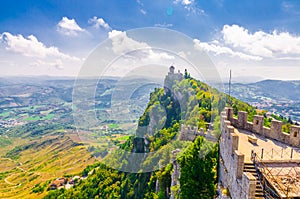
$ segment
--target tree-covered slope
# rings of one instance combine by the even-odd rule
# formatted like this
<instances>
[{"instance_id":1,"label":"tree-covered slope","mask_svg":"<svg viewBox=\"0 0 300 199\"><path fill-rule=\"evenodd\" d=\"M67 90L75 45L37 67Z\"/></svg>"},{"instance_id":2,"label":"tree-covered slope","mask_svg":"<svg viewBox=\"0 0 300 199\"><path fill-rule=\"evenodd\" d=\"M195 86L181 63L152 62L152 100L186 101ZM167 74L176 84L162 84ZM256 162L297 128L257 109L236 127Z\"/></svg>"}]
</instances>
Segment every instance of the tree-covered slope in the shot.
<instances>
[{"instance_id":1,"label":"tree-covered slope","mask_svg":"<svg viewBox=\"0 0 300 199\"><path fill-rule=\"evenodd\" d=\"M126 142L114 153L108 155L102 162L94 166L88 167L82 174L90 173L87 179L68 190L63 189L55 191L50 191L46 198L170 198L171 192L175 193L175 197L186 198L213 198L216 192L216 187L218 156L218 143L214 143L206 140L202 137L197 137L193 142L178 140L180 129L182 124L204 129L204 131L209 131L217 137L220 133L219 115L225 106L227 101L232 105L236 114L238 110L244 110L248 112L251 118L256 112L255 108L234 98L228 100L228 96L202 82L189 77L188 75L181 79L167 82L172 85L167 88L157 88L151 93L149 101L144 113L139 120L136 136L131 138ZM180 185L171 187L172 173L174 169L172 162L172 150L180 148L181 152L176 157L177 161L180 165L180 169L181 175L179 179ZM140 159L133 159L134 162L128 158L131 153L138 154L146 154ZM129 168L136 167L138 173L125 172ZM114 165L114 168L120 169L113 169L105 165ZM152 164L153 170L149 169Z\"/></svg>"}]
</instances>

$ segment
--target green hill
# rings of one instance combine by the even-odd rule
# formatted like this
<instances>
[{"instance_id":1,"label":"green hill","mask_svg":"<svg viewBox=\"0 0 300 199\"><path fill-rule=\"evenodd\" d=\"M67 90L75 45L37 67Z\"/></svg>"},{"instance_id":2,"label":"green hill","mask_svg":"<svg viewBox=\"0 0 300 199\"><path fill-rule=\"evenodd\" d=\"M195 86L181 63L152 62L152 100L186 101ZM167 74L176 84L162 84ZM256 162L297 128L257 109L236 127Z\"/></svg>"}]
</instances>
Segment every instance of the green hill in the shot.
<instances>
[{"instance_id":1,"label":"green hill","mask_svg":"<svg viewBox=\"0 0 300 199\"><path fill-rule=\"evenodd\" d=\"M236 115L238 110L248 111L250 120L257 113L256 109L248 104L240 101L235 98L229 99L227 95L222 93L206 84L192 78L186 73L182 78L174 79L170 78L165 81L165 88L156 88L150 95L150 99L145 111L139 120L136 135L131 137L114 153L108 155L102 162L95 165L87 167L83 172L83 174L91 173L88 178L69 190L62 189L50 192L45 198L169 198L171 193L175 193L175 197L188 198L213 198L216 193L218 154L218 143L211 142L202 137L198 137L192 141L182 141L178 139L181 125L189 125L205 131L210 131L217 139L220 132L220 126L219 116L226 104L226 102L230 102ZM173 168L171 151L175 149L181 149L181 151L176 157L177 161L180 165L180 169L181 175L179 179L180 186L171 186ZM131 153L138 154L146 154L143 158L133 159L129 158ZM139 171L136 173L131 173L127 171ZM112 168L105 165L114 165Z\"/></svg>"}]
</instances>

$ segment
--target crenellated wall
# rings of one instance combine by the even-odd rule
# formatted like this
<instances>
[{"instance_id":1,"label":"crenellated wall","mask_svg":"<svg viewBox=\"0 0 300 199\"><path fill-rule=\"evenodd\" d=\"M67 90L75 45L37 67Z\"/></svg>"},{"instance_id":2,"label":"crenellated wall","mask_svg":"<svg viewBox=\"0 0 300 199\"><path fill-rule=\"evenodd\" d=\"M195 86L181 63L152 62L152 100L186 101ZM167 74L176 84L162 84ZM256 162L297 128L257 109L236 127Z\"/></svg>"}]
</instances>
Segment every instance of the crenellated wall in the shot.
<instances>
[{"instance_id":1,"label":"crenellated wall","mask_svg":"<svg viewBox=\"0 0 300 199\"><path fill-rule=\"evenodd\" d=\"M271 121L271 127L269 128L263 126L264 122L264 117L256 114L253 118L253 122L248 122L248 113L243 111L238 112L238 118L233 117L233 108L225 108L221 115L221 132L220 143L219 178L222 185L226 188L228 188L232 198L248 198L254 199L256 190L256 179L250 172L244 172L245 160L245 156L239 150L239 137L238 133L234 133L239 129L244 130L270 138L293 146L300 147L300 126L291 126L290 130L290 134L282 132L282 122L275 120Z\"/></svg>"},{"instance_id":2,"label":"crenellated wall","mask_svg":"<svg viewBox=\"0 0 300 199\"><path fill-rule=\"evenodd\" d=\"M259 115L255 115L253 118L252 129L253 132L261 134L263 131L264 117ZM250 129L251 131L251 126Z\"/></svg>"},{"instance_id":3,"label":"crenellated wall","mask_svg":"<svg viewBox=\"0 0 300 199\"><path fill-rule=\"evenodd\" d=\"M298 126L291 126L290 133L290 144L294 146L299 146L300 144L300 127Z\"/></svg>"},{"instance_id":4,"label":"crenellated wall","mask_svg":"<svg viewBox=\"0 0 300 199\"><path fill-rule=\"evenodd\" d=\"M221 119L221 128L220 149L219 174L219 178L221 182L224 187L229 189L232 198L248 198L254 199L255 195L256 187L256 179L251 173L247 173L243 172L244 166L245 156L238 150L239 142L239 136L235 132L235 128L231 125L231 121L229 121L227 117L232 118L232 123L238 124L238 120L232 117L230 111L225 111L227 112L222 112ZM239 126L245 128L250 128L251 124L247 124L247 115L243 112L239 114L240 118L240 122L244 124Z\"/></svg>"},{"instance_id":5,"label":"crenellated wall","mask_svg":"<svg viewBox=\"0 0 300 199\"><path fill-rule=\"evenodd\" d=\"M182 141L193 141L195 140L197 136L202 136L206 138L206 140L213 141L213 142L217 142L218 140L217 136L211 134L211 130L207 130L205 133L203 128L200 128L200 130L198 130L197 126L192 126L181 124L181 127L178 138Z\"/></svg>"},{"instance_id":6,"label":"crenellated wall","mask_svg":"<svg viewBox=\"0 0 300 199\"><path fill-rule=\"evenodd\" d=\"M198 130L199 129L195 126L191 126L182 124L181 127L179 135L179 140L190 141L194 141L197 135L199 135Z\"/></svg>"},{"instance_id":7,"label":"crenellated wall","mask_svg":"<svg viewBox=\"0 0 300 199\"><path fill-rule=\"evenodd\" d=\"M253 122L248 122L248 113L243 111L238 112L238 118L234 118L233 115L233 109L229 107L225 108L225 119L230 121L233 126L240 129L245 130L261 135L265 136L266 138L270 138L281 142L287 144L298 147L300 147L300 126L296 126L292 125L290 129L291 134L285 133L287 132L282 132L282 122L277 120L272 120L271 122L271 126L270 128L266 127L263 126L264 122L264 120L263 116L257 115L256 114L253 118Z\"/></svg>"}]
</instances>

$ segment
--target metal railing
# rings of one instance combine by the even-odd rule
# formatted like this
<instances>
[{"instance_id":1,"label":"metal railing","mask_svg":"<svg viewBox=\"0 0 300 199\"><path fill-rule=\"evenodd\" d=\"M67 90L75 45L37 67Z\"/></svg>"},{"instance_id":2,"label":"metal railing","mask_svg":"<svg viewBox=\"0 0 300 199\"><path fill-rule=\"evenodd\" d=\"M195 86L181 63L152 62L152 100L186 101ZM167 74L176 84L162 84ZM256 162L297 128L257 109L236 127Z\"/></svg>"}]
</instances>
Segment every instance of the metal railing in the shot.
<instances>
[{"instance_id":1,"label":"metal railing","mask_svg":"<svg viewBox=\"0 0 300 199\"><path fill-rule=\"evenodd\" d=\"M292 148L288 149L283 148L279 149L273 149L273 148L269 150L268 151L263 148L259 149L261 150L255 150L255 152L260 159L263 160L299 160L300 162L300 155L299 151Z\"/></svg>"},{"instance_id":2,"label":"metal railing","mask_svg":"<svg viewBox=\"0 0 300 199\"><path fill-rule=\"evenodd\" d=\"M271 186L274 191L275 191L277 196L282 199L281 194L282 193L286 196L284 197L288 197L289 193L289 191L288 187L284 187L279 183L277 178L273 175L271 171L258 155L253 151L251 153L251 159L253 162L256 170L260 171L262 173L261 180L260 178L262 185L263 183L263 188L265 195L269 196L269 198L274 198L270 193L266 192L265 188L267 183L269 187ZM264 181L266 180L267 182ZM279 191L280 193L277 192Z\"/></svg>"}]
</instances>

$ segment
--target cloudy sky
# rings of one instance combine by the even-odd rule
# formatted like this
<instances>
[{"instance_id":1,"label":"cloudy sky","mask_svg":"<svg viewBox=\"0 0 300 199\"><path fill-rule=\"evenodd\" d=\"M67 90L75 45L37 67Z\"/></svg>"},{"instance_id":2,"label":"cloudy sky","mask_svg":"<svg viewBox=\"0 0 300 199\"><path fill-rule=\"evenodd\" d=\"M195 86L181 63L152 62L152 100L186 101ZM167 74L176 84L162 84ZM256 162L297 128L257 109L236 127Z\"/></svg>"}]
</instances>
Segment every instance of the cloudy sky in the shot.
<instances>
[{"instance_id":1,"label":"cloudy sky","mask_svg":"<svg viewBox=\"0 0 300 199\"><path fill-rule=\"evenodd\" d=\"M159 0L155 1L135 0L129 0L125 1L117 0L106 1L102 0L87 1L73 0L53 0L49 1L39 0L20 1L16 0L3 0L0 7L0 76L39 75L66 76L76 76L87 57L100 43L106 40L111 40L113 46L118 44L124 47L112 49L115 54L123 53L127 49L124 45L148 48L149 44L134 40L127 35L126 31L137 28L150 27L166 28L178 31L190 37L194 44L193 48L207 52L222 77L226 79L231 68L236 80L250 79L255 80L262 79L279 79L288 80L295 79L300 80L300 1L258 0L239 1L231 0L213 0L209 1L197 0ZM176 60L171 61L172 55L148 51L148 58L159 59L164 59L163 63L171 63L176 65Z\"/></svg>"}]
</instances>

